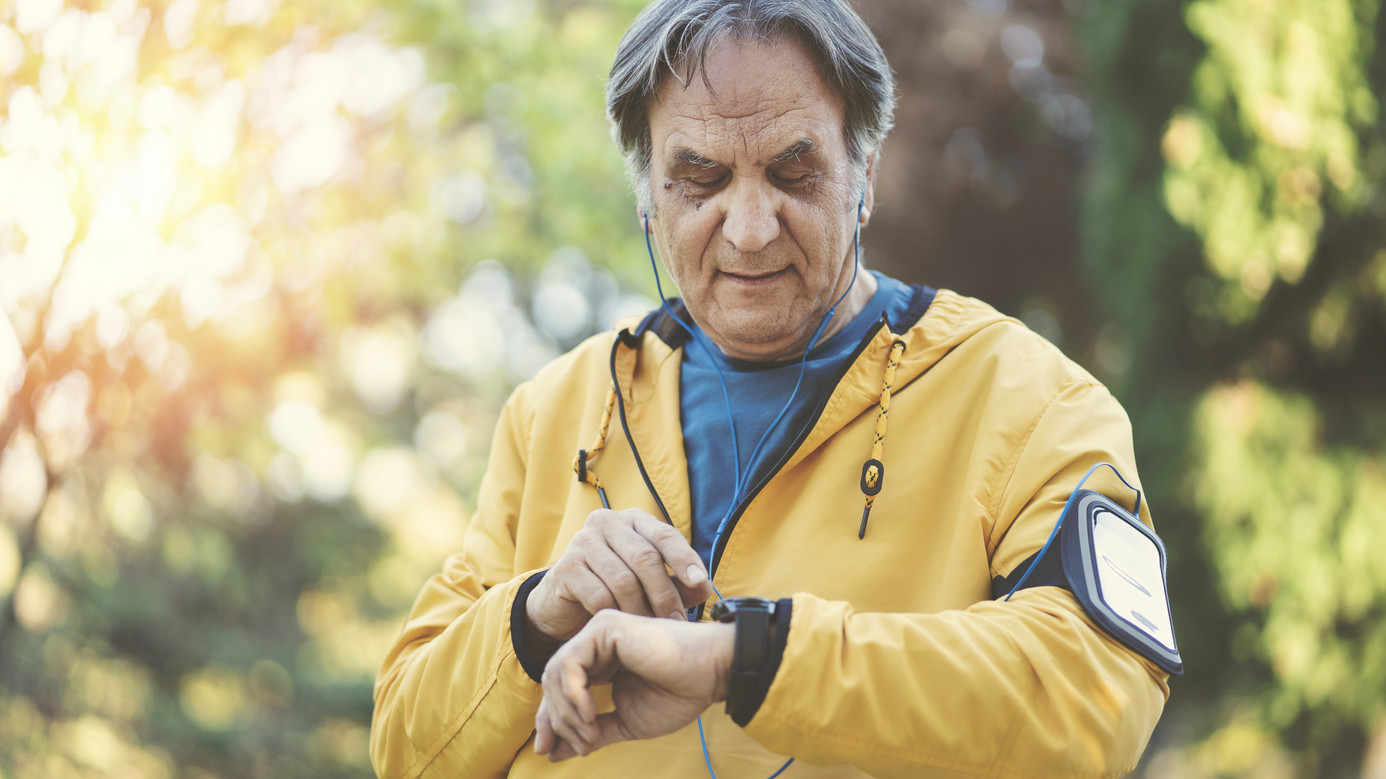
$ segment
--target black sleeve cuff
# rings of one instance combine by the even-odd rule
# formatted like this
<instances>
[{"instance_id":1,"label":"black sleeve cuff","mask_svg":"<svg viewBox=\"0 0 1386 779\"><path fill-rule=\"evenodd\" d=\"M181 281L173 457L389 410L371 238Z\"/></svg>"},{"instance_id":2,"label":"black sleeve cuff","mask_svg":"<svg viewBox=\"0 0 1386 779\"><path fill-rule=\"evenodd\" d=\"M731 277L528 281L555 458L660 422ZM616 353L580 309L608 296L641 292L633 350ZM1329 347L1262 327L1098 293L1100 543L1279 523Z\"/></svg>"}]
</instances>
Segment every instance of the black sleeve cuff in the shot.
<instances>
[{"instance_id":1,"label":"black sleeve cuff","mask_svg":"<svg viewBox=\"0 0 1386 779\"><path fill-rule=\"evenodd\" d=\"M792 598L783 598L776 603L775 627L772 632L767 661L762 672L753 676L733 674L729 683L728 700L737 702L727 711L735 723L743 727L747 726L762 704L781 664L787 641L792 613Z\"/></svg>"},{"instance_id":2,"label":"black sleeve cuff","mask_svg":"<svg viewBox=\"0 0 1386 779\"><path fill-rule=\"evenodd\" d=\"M510 624L512 644L517 658L527 675L536 683L541 683L547 657L538 657L533 649L527 644L525 626L527 597L539 583L547 571L545 570L532 575L522 584L516 594L512 607Z\"/></svg>"}]
</instances>

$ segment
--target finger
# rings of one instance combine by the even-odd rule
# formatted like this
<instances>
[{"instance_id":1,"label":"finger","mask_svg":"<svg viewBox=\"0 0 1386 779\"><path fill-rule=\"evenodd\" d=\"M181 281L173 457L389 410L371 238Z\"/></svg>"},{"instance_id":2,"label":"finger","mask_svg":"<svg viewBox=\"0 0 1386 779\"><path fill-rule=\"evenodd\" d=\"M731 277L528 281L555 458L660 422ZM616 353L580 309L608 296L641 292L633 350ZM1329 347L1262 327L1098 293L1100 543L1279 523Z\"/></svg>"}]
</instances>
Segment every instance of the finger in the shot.
<instances>
[{"instance_id":1,"label":"finger","mask_svg":"<svg viewBox=\"0 0 1386 779\"><path fill-rule=\"evenodd\" d=\"M710 595L707 570L701 558L684 537L670 525L647 515L636 522L633 528L656 547L665 563L679 581L691 590L698 591L707 590Z\"/></svg>"},{"instance_id":2,"label":"finger","mask_svg":"<svg viewBox=\"0 0 1386 779\"><path fill-rule=\"evenodd\" d=\"M585 753L589 735L584 731L588 726L581 722L581 718L570 704L558 704L555 700L551 705L551 719L553 728L557 737L571 745L580 753Z\"/></svg>"},{"instance_id":3,"label":"finger","mask_svg":"<svg viewBox=\"0 0 1386 779\"><path fill-rule=\"evenodd\" d=\"M554 705L554 713L564 726L575 732L581 745L569 739L575 746L584 747L595 734L594 723L597 715L595 702L590 691L589 667L596 659L591 639L584 641L580 640L569 649L553 658L549 665L555 672L551 680L546 680L545 695Z\"/></svg>"},{"instance_id":4,"label":"finger","mask_svg":"<svg viewBox=\"0 0 1386 779\"><path fill-rule=\"evenodd\" d=\"M580 731L584 725L579 714L564 694L565 685L563 681L560 664L551 660L543 674L544 698L550 723L556 738L581 748L586 743L586 736Z\"/></svg>"},{"instance_id":5,"label":"finger","mask_svg":"<svg viewBox=\"0 0 1386 779\"><path fill-rule=\"evenodd\" d=\"M547 703L545 698L540 704L536 716L534 750L536 754L543 755L550 754L556 745L557 740L547 711Z\"/></svg>"},{"instance_id":6,"label":"finger","mask_svg":"<svg viewBox=\"0 0 1386 779\"><path fill-rule=\"evenodd\" d=\"M672 576L670 578L679 593L682 604L686 609L706 602L713 594L712 589L709 582L705 581L698 587L690 587Z\"/></svg>"},{"instance_id":7,"label":"finger","mask_svg":"<svg viewBox=\"0 0 1386 779\"><path fill-rule=\"evenodd\" d=\"M645 616L653 616L643 583L618 551L608 545L588 556L588 564L593 573L600 578L615 600L617 608L623 612Z\"/></svg>"},{"instance_id":8,"label":"finger","mask_svg":"<svg viewBox=\"0 0 1386 779\"><path fill-rule=\"evenodd\" d=\"M555 743L549 754L561 751L565 745L571 748L575 754L584 754L590 750L585 737L569 723L554 719L553 724L555 739Z\"/></svg>"},{"instance_id":9,"label":"finger","mask_svg":"<svg viewBox=\"0 0 1386 779\"><path fill-rule=\"evenodd\" d=\"M526 613L535 629L544 635L561 642L570 638L581 628L595 611L615 604L604 584L587 570L584 554L575 553L572 544L531 593L526 605Z\"/></svg>"},{"instance_id":10,"label":"finger","mask_svg":"<svg viewBox=\"0 0 1386 779\"><path fill-rule=\"evenodd\" d=\"M552 658L544 673L544 699L550 703L551 719L566 722L583 730L584 739L591 736L585 730L596 718L596 708L588 687L592 681L582 659L592 654L579 647L577 653L567 647Z\"/></svg>"},{"instance_id":11,"label":"finger","mask_svg":"<svg viewBox=\"0 0 1386 779\"><path fill-rule=\"evenodd\" d=\"M559 741L553 750L548 753L548 759L552 762L558 762L578 756L580 753L577 749L567 742Z\"/></svg>"},{"instance_id":12,"label":"finger","mask_svg":"<svg viewBox=\"0 0 1386 779\"><path fill-rule=\"evenodd\" d=\"M594 723L593 738L586 744L586 755L604 747L612 744L635 739L634 735L625 726L616 712L608 712L599 716Z\"/></svg>"},{"instance_id":13,"label":"finger","mask_svg":"<svg viewBox=\"0 0 1386 779\"><path fill-rule=\"evenodd\" d=\"M581 719L584 738L589 741L593 735L592 726L597 716L596 705L590 691L589 682L585 670L579 669L572 669L561 677L565 695Z\"/></svg>"},{"instance_id":14,"label":"finger","mask_svg":"<svg viewBox=\"0 0 1386 779\"><path fill-rule=\"evenodd\" d=\"M651 609L649 616L670 617L683 611L681 594L671 581L665 566L665 561L659 549L644 535L631 528L612 528L608 535L610 546L638 579L644 597Z\"/></svg>"}]
</instances>

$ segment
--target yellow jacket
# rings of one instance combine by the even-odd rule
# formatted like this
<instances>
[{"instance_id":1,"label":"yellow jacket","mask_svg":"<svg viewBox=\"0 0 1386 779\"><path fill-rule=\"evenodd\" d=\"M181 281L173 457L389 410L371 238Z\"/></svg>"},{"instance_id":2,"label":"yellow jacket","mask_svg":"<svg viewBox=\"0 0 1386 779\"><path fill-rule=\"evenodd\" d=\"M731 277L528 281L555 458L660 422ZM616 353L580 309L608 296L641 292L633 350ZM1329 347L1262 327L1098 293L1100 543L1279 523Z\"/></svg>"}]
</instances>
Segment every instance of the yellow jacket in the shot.
<instances>
[{"instance_id":1,"label":"yellow jacket","mask_svg":"<svg viewBox=\"0 0 1386 779\"><path fill-rule=\"evenodd\" d=\"M712 576L723 596L793 597L792 621L782 662L762 706L744 730L715 706L703 715L713 767L722 779L765 779L791 755L797 759L784 776L1113 776L1133 769L1169 696L1165 673L1094 627L1070 593L1052 586L1021 590L1008 603L992 599L992 577L1008 574L1042 546L1081 475L1097 461L1111 462L1136 485L1129 420L1107 390L1047 342L983 303L943 290L918 322L896 336L883 325L864 343L807 436L732 526ZM707 776L696 724L661 739L620 744L556 765L533 754L531 741L541 689L523 670L511 642L511 610L519 585L557 559L600 499L593 488L576 480L572 464L577 451L594 445L615 367L628 428L651 484L676 527L689 536L689 494L679 414L680 353L651 332L591 338L517 389L503 410L466 544L424 588L377 679L371 745L376 770L386 777ZM618 422L613 422L608 444L594 466L615 508L638 507L661 516ZM894 380L884 452L885 478L861 540L862 469L871 452L885 368L897 337L905 346ZM1102 469L1087 484L1130 506L1129 491Z\"/></svg>"}]
</instances>

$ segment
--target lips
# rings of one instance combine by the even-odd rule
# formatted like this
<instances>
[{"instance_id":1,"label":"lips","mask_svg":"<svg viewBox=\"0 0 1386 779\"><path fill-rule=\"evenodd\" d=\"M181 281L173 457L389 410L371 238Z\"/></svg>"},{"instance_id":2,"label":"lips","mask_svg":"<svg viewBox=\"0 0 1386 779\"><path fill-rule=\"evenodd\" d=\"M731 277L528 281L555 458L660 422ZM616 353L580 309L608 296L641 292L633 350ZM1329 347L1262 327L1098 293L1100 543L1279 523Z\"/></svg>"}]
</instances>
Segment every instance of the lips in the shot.
<instances>
[{"instance_id":1,"label":"lips","mask_svg":"<svg viewBox=\"0 0 1386 779\"><path fill-rule=\"evenodd\" d=\"M752 284L770 281L783 273L784 269L752 273L736 273L728 271L720 271L723 275L736 282Z\"/></svg>"}]
</instances>

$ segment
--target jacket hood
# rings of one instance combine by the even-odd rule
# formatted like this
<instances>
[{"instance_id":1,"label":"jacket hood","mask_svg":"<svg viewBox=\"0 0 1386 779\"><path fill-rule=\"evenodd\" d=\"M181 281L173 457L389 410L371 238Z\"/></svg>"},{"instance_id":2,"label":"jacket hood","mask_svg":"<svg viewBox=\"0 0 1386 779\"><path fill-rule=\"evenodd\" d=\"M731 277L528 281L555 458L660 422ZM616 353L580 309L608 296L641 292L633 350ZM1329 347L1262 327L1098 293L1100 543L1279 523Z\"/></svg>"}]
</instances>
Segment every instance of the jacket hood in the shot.
<instances>
[{"instance_id":1,"label":"jacket hood","mask_svg":"<svg viewBox=\"0 0 1386 779\"><path fill-rule=\"evenodd\" d=\"M914 297L902 322L892 323L883 318L844 360L843 372L830 396L824 399L813 423L782 467L792 468L853 419L865 413L874 413L887 394L887 388L899 392L931 369L957 347L989 327L1005 323L1024 328L1015 319L1003 315L984 302L954 292L913 285ZM689 336L663 306L639 320L632 317L618 324L612 359L612 379L621 390L623 404L643 401L652 391L651 383L637 381L637 376L663 374L671 358L675 359ZM680 299L669 300L669 307L680 319L688 312ZM899 355L894 354L897 343L903 347Z\"/></svg>"}]
</instances>

